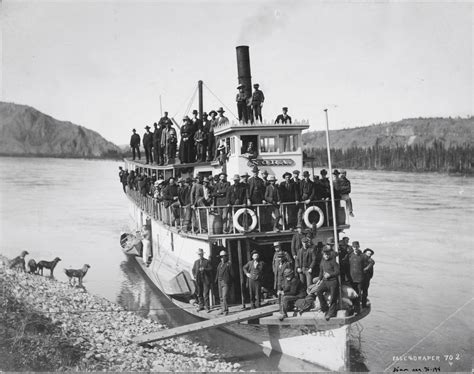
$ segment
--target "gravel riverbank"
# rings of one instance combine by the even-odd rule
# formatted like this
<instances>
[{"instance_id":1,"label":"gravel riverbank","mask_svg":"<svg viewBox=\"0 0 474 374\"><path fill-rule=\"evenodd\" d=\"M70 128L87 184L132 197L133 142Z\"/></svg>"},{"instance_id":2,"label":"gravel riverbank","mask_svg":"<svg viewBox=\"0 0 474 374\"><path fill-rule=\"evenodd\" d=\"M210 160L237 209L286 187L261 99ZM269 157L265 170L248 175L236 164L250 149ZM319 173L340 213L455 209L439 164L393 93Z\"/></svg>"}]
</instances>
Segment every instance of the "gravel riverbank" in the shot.
<instances>
[{"instance_id":1,"label":"gravel riverbank","mask_svg":"<svg viewBox=\"0 0 474 374\"><path fill-rule=\"evenodd\" d=\"M89 294L83 289L43 276L20 273L7 269L5 257L0 259L0 371L48 370L113 371L238 371L240 365L225 362L216 355L209 352L206 347L185 338L170 339L142 348L130 341L132 337L166 328L167 327L154 321L142 318L105 299Z\"/></svg>"}]
</instances>

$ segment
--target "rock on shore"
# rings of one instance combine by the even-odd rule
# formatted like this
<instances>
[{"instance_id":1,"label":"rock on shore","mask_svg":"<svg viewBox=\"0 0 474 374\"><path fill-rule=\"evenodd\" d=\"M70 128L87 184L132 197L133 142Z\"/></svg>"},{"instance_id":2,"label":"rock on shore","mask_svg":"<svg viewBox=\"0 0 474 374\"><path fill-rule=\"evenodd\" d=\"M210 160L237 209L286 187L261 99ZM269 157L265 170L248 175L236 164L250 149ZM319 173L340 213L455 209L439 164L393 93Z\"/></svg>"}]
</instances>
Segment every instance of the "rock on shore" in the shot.
<instances>
[{"instance_id":1,"label":"rock on shore","mask_svg":"<svg viewBox=\"0 0 474 374\"><path fill-rule=\"evenodd\" d=\"M18 303L16 314L25 317L25 311L41 316L52 325L60 329L59 336L67 342L60 344L75 352L75 358L68 367L57 368L56 362L52 362L49 370L114 371L235 371L240 365L224 362L216 355L209 352L206 347L185 338L170 339L145 347L138 346L131 341L132 337L157 331L166 327L154 321L142 318L105 299L89 294L83 288L72 287L65 283L40 276L16 272L0 265L0 286L4 292L0 292L0 310L4 316L12 316L12 307L5 311L5 298L7 294ZM5 321L0 320L0 330L6 331ZM22 312L17 311L23 308ZM14 322L18 325L19 321Z\"/></svg>"}]
</instances>

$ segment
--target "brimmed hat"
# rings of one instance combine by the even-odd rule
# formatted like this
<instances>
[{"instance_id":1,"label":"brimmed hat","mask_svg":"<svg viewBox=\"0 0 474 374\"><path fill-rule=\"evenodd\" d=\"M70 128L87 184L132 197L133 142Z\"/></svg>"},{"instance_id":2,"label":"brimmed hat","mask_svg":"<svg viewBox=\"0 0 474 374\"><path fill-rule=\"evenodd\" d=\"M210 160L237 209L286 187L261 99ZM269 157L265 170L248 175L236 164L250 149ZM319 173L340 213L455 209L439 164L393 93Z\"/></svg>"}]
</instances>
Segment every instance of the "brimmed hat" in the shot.
<instances>
[{"instance_id":1,"label":"brimmed hat","mask_svg":"<svg viewBox=\"0 0 474 374\"><path fill-rule=\"evenodd\" d=\"M256 250L252 250L251 255L252 256L255 254L259 255L259 252Z\"/></svg>"},{"instance_id":2,"label":"brimmed hat","mask_svg":"<svg viewBox=\"0 0 474 374\"><path fill-rule=\"evenodd\" d=\"M268 181L276 181L276 177L274 175L270 175L268 178Z\"/></svg>"},{"instance_id":3,"label":"brimmed hat","mask_svg":"<svg viewBox=\"0 0 474 374\"><path fill-rule=\"evenodd\" d=\"M300 174L300 171L299 170L295 170L291 173L298 175Z\"/></svg>"},{"instance_id":4,"label":"brimmed hat","mask_svg":"<svg viewBox=\"0 0 474 374\"><path fill-rule=\"evenodd\" d=\"M308 171L303 171L302 175L304 176L302 177L309 177L309 175L310 175Z\"/></svg>"},{"instance_id":5,"label":"brimmed hat","mask_svg":"<svg viewBox=\"0 0 474 374\"><path fill-rule=\"evenodd\" d=\"M290 269L286 268L288 269L285 269L283 273L284 277L288 277L293 275L294 273L294 271Z\"/></svg>"},{"instance_id":6,"label":"brimmed hat","mask_svg":"<svg viewBox=\"0 0 474 374\"><path fill-rule=\"evenodd\" d=\"M199 254L204 254L204 250L201 248L199 248L197 252Z\"/></svg>"},{"instance_id":7,"label":"brimmed hat","mask_svg":"<svg viewBox=\"0 0 474 374\"><path fill-rule=\"evenodd\" d=\"M220 150L221 149L225 149L225 144L220 144L217 149Z\"/></svg>"},{"instance_id":8,"label":"brimmed hat","mask_svg":"<svg viewBox=\"0 0 474 374\"><path fill-rule=\"evenodd\" d=\"M237 89L243 88L246 86L242 84L239 84L237 87Z\"/></svg>"},{"instance_id":9,"label":"brimmed hat","mask_svg":"<svg viewBox=\"0 0 474 374\"><path fill-rule=\"evenodd\" d=\"M223 250L221 251L220 251L219 255L220 257L225 256L227 256L227 252Z\"/></svg>"},{"instance_id":10,"label":"brimmed hat","mask_svg":"<svg viewBox=\"0 0 474 374\"><path fill-rule=\"evenodd\" d=\"M282 177L283 177L283 180L287 175L291 177L291 173L287 172L285 172Z\"/></svg>"},{"instance_id":11,"label":"brimmed hat","mask_svg":"<svg viewBox=\"0 0 474 374\"><path fill-rule=\"evenodd\" d=\"M320 172L321 175L327 175L327 170L326 169L322 169Z\"/></svg>"},{"instance_id":12,"label":"brimmed hat","mask_svg":"<svg viewBox=\"0 0 474 374\"><path fill-rule=\"evenodd\" d=\"M227 174L225 172L221 172L221 173L217 175L219 176L223 175L227 177Z\"/></svg>"},{"instance_id":13,"label":"brimmed hat","mask_svg":"<svg viewBox=\"0 0 474 374\"><path fill-rule=\"evenodd\" d=\"M273 243L273 246L276 247L280 247L281 246L280 242L277 241Z\"/></svg>"},{"instance_id":14,"label":"brimmed hat","mask_svg":"<svg viewBox=\"0 0 474 374\"><path fill-rule=\"evenodd\" d=\"M374 251L372 249L368 248L367 248L363 251L363 253L370 252L371 252L371 255L374 255Z\"/></svg>"},{"instance_id":15,"label":"brimmed hat","mask_svg":"<svg viewBox=\"0 0 474 374\"><path fill-rule=\"evenodd\" d=\"M197 110L193 110L192 113L193 114L198 114L198 111Z\"/></svg>"},{"instance_id":16,"label":"brimmed hat","mask_svg":"<svg viewBox=\"0 0 474 374\"><path fill-rule=\"evenodd\" d=\"M226 111L221 107L217 110L218 113L222 113Z\"/></svg>"},{"instance_id":17,"label":"brimmed hat","mask_svg":"<svg viewBox=\"0 0 474 374\"><path fill-rule=\"evenodd\" d=\"M136 132L136 131L135 127L133 130L132 128L132 132Z\"/></svg>"},{"instance_id":18,"label":"brimmed hat","mask_svg":"<svg viewBox=\"0 0 474 374\"><path fill-rule=\"evenodd\" d=\"M331 245L335 245L335 242L334 237L330 236L332 237L330 237L326 240L326 244Z\"/></svg>"},{"instance_id":19,"label":"brimmed hat","mask_svg":"<svg viewBox=\"0 0 474 374\"><path fill-rule=\"evenodd\" d=\"M258 172L259 170L259 169L256 165L252 168L252 172Z\"/></svg>"},{"instance_id":20,"label":"brimmed hat","mask_svg":"<svg viewBox=\"0 0 474 374\"><path fill-rule=\"evenodd\" d=\"M282 110L284 111L288 111L288 107L283 107Z\"/></svg>"},{"instance_id":21,"label":"brimmed hat","mask_svg":"<svg viewBox=\"0 0 474 374\"><path fill-rule=\"evenodd\" d=\"M248 172L246 172L241 175L239 176L242 177L249 177L249 176Z\"/></svg>"},{"instance_id":22,"label":"brimmed hat","mask_svg":"<svg viewBox=\"0 0 474 374\"><path fill-rule=\"evenodd\" d=\"M146 127L145 125L145 129L150 129L151 127L147 125Z\"/></svg>"},{"instance_id":23,"label":"brimmed hat","mask_svg":"<svg viewBox=\"0 0 474 374\"><path fill-rule=\"evenodd\" d=\"M212 177L215 181L218 181L220 177L220 174L217 174Z\"/></svg>"},{"instance_id":24,"label":"brimmed hat","mask_svg":"<svg viewBox=\"0 0 474 374\"><path fill-rule=\"evenodd\" d=\"M240 180L240 176L237 174L236 173L233 177L233 180Z\"/></svg>"},{"instance_id":25,"label":"brimmed hat","mask_svg":"<svg viewBox=\"0 0 474 374\"><path fill-rule=\"evenodd\" d=\"M253 83L253 87L258 88L259 86L258 82L257 84L256 82L254 85Z\"/></svg>"},{"instance_id":26,"label":"brimmed hat","mask_svg":"<svg viewBox=\"0 0 474 374\"><path fill-rule=\"evenodd\" d=\"M217 112L215 110L211 110L209 113L209 115L212 115L213 114L217 115Z\"/></svg>"},{"instance_id":27,"label":"brimmed hat","mask_svg":"<svg viewBox=\"0 0 474 374\"><path fill-rule=\"evenodd\" d=\"M333 172L333 175L338 175L341 173L337 170L339 169L335 169Z\"/></svg>"}]
</instances>

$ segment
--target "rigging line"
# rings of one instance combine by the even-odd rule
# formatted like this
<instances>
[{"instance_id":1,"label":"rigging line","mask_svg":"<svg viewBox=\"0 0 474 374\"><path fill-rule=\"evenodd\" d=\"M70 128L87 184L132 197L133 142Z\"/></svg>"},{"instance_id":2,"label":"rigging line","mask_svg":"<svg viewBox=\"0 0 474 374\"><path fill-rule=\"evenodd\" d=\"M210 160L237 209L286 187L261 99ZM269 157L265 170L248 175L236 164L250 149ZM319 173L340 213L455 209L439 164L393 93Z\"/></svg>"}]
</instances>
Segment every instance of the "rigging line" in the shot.
<instances>
[{"instance_id":1,"label":"rigging line","mask_svg":"<svg viewBox=\"0 0 474 374\"><path fill-rule=\"evenodd\" d=\"M203 84L208 90L221 104L224 107L233 115L236 120L239 120L237 116L221 101L217 95L215 95L207 85L203 82Z\"/></svg>"},{"instance_id":2,"label":"rigging line","mask_svg":"<svg viewBox=\"0 0 474 374\"><path fill-rule=\"evenodd\" d=\"M184 100L182 104L178 107L178 109L173 116L170 117L173 118L179 113L179 112L181 108L185 103L189 101L189 99L185 100ZM196 92L197 87L195 87L192 93L191 97L193 97L195 94L195 90Z\"/></svg>"},{"instance_id":3,"label":"rigging line","mask_svg":"<svg viewBox=\"0 0 474 374\"><path fill-rule=\"evenodd\" d=\"M422 342L430 335L443 325L446 322L470 303L474 300L474 298L471 298L465 303L448 316L447 318L442 321L433 329L426 335L404 353L398 357L402 357L409 353L412 349L419 345ZM384 369L384 373L386 371L396 364L397 364L397 361L393 361L388 367Z\"/></svg>"},{"instance_id":4,"label":"rigging line","mask_svg":"<svg viewBox=\"0 0 474 374\"><path fill-rule=\"evenodd\" d=\"M194 102L197 92L197 86L196 86L191 99L190 100L186 109L186 111L183 115L183 116L188 114L190 109Z\"/></svg>"}]
</instances>

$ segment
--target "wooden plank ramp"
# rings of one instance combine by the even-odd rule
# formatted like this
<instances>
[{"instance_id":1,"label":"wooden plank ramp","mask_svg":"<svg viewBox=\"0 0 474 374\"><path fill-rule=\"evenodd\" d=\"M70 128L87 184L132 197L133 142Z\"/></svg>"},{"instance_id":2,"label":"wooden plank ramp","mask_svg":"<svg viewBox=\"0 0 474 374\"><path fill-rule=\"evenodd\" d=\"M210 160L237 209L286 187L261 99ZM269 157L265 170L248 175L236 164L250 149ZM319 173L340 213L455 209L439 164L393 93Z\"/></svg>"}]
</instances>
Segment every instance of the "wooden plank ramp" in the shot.
<instances>
[{"instance_id":1,"label":"wooden plank ramp","mask_svg":"<svg viewBox=\"0 0 474 374\"><path fill-rule=\"evenodd\" d=\"M269 315L279 310L279 304L273 304L264 307L248 310L225 316L211 319L173 328L160 331L144 335L134 337L133 341L138 344L144 344L160 340L162 340L208 329L224 326L229 324L236 323Z\"/></svg>"}]
</instances>

